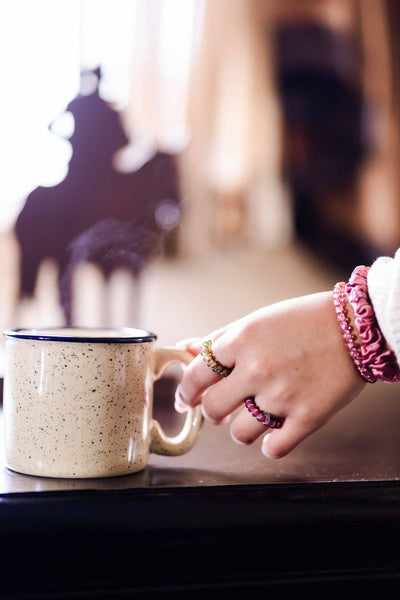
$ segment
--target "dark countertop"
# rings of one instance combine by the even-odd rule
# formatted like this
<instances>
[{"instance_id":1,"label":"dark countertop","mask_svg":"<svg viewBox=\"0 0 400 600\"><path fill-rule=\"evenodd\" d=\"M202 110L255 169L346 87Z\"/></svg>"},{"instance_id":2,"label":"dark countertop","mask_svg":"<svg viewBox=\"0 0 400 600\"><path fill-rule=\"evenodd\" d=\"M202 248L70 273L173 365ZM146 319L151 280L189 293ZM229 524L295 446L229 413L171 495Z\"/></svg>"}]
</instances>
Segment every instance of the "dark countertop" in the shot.
<instances>
[{"instance_id":1,"label":"dark countertop","mask_svg":"<svg viewBox=\"0 0 400 600\"><path fill-rule=\"evenodd\" d=\"M261 456L259 442L250 447L236 445L230 439L228 426L214 427L206 423L194 449L186 455L172 458L152 456L149 466L142 472L131 476L97 480L59 480L32 477L14 473L3 467L0 474L0 540L3 557L1 598L182 598L190 593L193 598L236 598L248 592L251 598L264 598L269 591L281 598L336 598L339 593L361 598L370 593L400 593L400 404L396 387L377 383L372 395L372 388L284 459L268 460ZM166 410L162 408L157 415L172 430L178 425L171 421Z\"/></svg>"},{"instance_id":2,"label":"dark countertop","mask_svg":"<svg viewBox=\"0 0 400 600\"><path fill-rule=\"evenodd\" d=\"M177 457L151 456L148 467L143 471L129 476L103 479L56 479L35 477L18 474L5 468L0 444L0 495L35 492L58 492L94 490L127 490L219 486L336 483L387 481L400 481L400 386L378 383L367 387L359 398L339 413L323 428L312 435L286 457L278 460L265 459L260 451L260 441L250 446L239 445L230 440L229 425L215 426L205 422L196 445L189 453ZM183 417L168 408L164 396L155 413L169 435L180 429Z\"/></svg>"}]
</instances>

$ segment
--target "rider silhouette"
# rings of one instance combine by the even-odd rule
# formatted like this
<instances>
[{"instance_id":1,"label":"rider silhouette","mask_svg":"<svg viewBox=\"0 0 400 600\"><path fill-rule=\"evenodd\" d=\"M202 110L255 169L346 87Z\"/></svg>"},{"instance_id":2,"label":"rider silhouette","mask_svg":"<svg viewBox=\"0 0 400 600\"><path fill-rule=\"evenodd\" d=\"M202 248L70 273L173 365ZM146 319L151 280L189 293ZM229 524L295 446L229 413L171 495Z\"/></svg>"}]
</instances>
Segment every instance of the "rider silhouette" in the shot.
<instances>
[{"instance_id":1,"label":"rider silhouette","mask_svg":"<svg viewBox=\"0 0 400 600\"><path fill-rule=\"evenodd\" d=\"M113 158L117 150L125 146L129 141L123 129L117 112L99 96L98 84L100 79L100 71L96 70L97 88L88 95L79 95L68 104L67 109L73 115L75 122L74 134L69 138L73 151L66 178L56 186L48 188L39 187L30 193L16 223L15 228L21 251L20 296L29 296L33 295L37 274L42 260L48 257L54 259L59 268L59 286L67 322L71 322L71 279L74 267L79 261L88 260L97 264L107 278L114 269L122 266L130 269L137 277L151 255L161 248L165 232L155 218L156 207L165 200L179 207L179 196L176 166L174 156L159 152L134 173L120 173L113 167Z\"/></svg>"}]
</instances>

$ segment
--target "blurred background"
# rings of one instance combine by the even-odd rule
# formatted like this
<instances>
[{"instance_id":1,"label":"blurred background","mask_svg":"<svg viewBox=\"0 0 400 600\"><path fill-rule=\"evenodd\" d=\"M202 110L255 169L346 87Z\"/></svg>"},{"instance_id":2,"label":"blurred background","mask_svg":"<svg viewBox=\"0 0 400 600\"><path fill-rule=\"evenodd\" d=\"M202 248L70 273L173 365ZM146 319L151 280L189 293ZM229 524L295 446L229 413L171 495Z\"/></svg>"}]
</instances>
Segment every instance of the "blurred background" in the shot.
<instances>
[{"instance_id":1,"label":"blurred background","mask_svg":"<svg viewBox=\"0 0 400 600\"><path fill-rule=\"evenodd\" d=\"M347 279L355 264L369 264L380 254L392 254L400 244L400 209L398 151L400 129L398 103L400 88L399 50L400 6L397 0L39 0L4 0L0 5L0 47L2 83L0 90L0 328L72 324L77 325L138 326L157 332L161 344L173 344L185 336L202 335L261 306L285 298L331 288L338 279Z\"/></svg>"}]
</instances>

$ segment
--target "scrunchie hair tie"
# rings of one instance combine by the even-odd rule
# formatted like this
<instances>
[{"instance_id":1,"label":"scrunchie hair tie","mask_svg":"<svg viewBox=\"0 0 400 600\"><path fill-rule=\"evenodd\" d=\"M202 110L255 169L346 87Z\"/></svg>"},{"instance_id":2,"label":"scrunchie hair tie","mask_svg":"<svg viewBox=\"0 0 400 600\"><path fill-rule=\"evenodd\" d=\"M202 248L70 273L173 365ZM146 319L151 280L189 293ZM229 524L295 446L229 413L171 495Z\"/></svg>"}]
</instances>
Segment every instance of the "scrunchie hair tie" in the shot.
<instances>
[{"instance_id":1,"label":"scrunchie hair tie","mask_svg":"<svg viewBox=\"0 0 400 600\"><path fill-rule=\"evenodd\" d=\"M369 267L363 266L358 266L353 271L348 282L345 286L345 290L349 301L353 309L355 317L355 324L358 330L361 343L361 348L360 348L363 365L378 379L387 382L392 383L400 381L400 369L393 352L387 346L386 341L379 327L368 292L368 287L367 278Z\"/></svg>"}]
</instances>

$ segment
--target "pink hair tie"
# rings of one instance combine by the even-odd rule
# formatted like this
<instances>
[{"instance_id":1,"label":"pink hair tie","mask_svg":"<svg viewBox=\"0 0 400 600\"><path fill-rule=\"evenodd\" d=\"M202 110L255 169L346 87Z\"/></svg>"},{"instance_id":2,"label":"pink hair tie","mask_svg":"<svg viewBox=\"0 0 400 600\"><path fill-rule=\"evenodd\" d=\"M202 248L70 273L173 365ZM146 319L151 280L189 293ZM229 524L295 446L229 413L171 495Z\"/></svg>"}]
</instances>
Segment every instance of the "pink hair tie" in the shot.
<instances>
[{"instance_id":1,"label":"pink hair tie","mask_svg":"<svg viewBox=\"0 0 400 600\"><path fill-rule=\"evenodd\" d=\"M340 282L335 285L333 292L333 300L338 321L341 328L344 339L347 345L355 366L364 380L370 383L374 383L377 379L368 367L364 363L360 349L353 334L346 308L346 303L345 282Z\"/></svg>"},{"instance_id":2,"label":"pink hair tie","mask_svg":"<svg viewBox=\"0 0 400 600\"><path fill-rule=\"evenodd\" d=\"M363 266L358 266L353 272L345 288L350 303L353 309L355 317L355 323L358 330L361 343L361 352L363 364L368 367L375 377L380 380L391 383L400 381L400 370L395 357L394 353L387 348L386 341L379 327L368 293L368 285L367 278L369 267Z\"/></svg>"}]
</instances>

